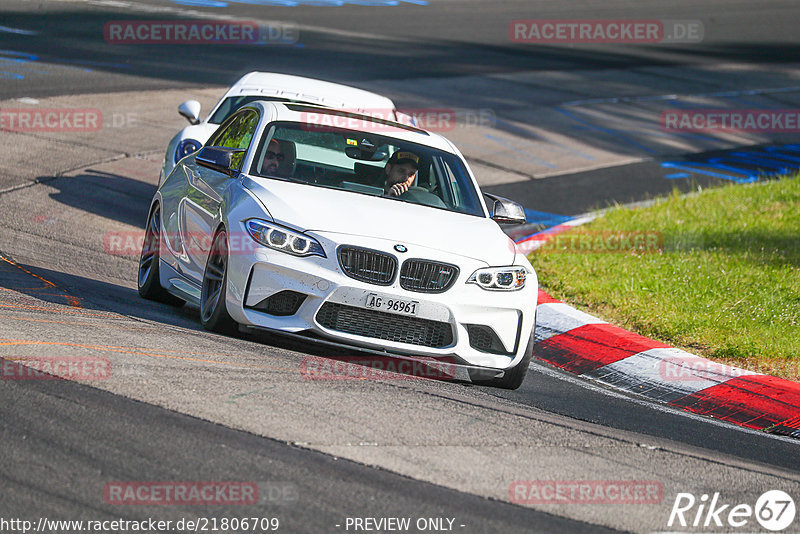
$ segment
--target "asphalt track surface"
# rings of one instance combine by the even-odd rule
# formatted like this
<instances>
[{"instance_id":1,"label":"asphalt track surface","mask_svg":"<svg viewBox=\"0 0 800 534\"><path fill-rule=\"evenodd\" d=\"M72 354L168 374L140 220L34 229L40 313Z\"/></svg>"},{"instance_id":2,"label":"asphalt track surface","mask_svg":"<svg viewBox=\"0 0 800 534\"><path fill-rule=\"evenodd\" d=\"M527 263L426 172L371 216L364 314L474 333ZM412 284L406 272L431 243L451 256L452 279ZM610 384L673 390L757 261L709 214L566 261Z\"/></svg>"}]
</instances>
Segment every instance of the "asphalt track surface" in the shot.
<instances>
[{"instance_id":1,"label":"asphalt track surface","mask_svg":"<svg viewBox=\"0 0 800 534\"><path fill-rule=\"evenodd\" d=\"M177 122L145 121L147 129L121 133L125 139L79 143L65 151L58 136L42 135L10 140L14 156L29 149L29 173L3 174L0 254L16 263L0 264L4 308L0 329L5 358L44 354L24 348L55 344L68 355L111 354L118 377L105 383L3 381L0 385L4 463L1 517L80 519L211 516L278 516L287 532L341 531L345 517L454 517L462 532L601 531L607 526L636 531L664 530L676 491L730 491L732 500L753 501L766 489L781 488L800 498L800 450L797 443L689 416L574 379L537 363L522 388L511 393L461 384L415 381L322 385L300 381L297 362L320 349L262 337L225 338L202 331L195 309L176 310L137 299L133 278L135 259L108 256L97 243L104 231L142 226L161 154L136 138L160 128L174 133ZM395 87L450 78L512 75L519 72L654 68L681 69L723 61L750 63L775 71L798 56L798 38L794 23L800 11L791 1L754 6L746 2L681 3L667 8L656 3L568 3L434 1L427 6L278 8L231 2L227 8L189 7L170 2L8 2L2 5L2 26L39 32L36 36L0 31L4 73L0 100L71 96L87 107L115 92L148 92L222 86L254 67L319 77L358 85L380 80ZM108 47L98 36L107 20L185 18L187 9L209 14L296 22L303 28L302 47L241 47ZM698 19L706 20L706 41L696 45L637 47L608 46L527 48L507 43L507 23L514 18L574 18L577 9L582 17ZM550 177L533 183L511 182L491 186L517 199L537 188L526 207L573 215L605 202L639 200L671 188L651 161ZM225 507L114 507L102 501L103 484L113 480L253 480L290 489L291 498L260 503L243 514ZM641 479L643 471L666 486L662 505L526 507L506 503L508 483L521 479ZM637 183L619 178L639 164ZM453 92L453 106L470 97ZM232 361L251 366L229 371Z\"/></svg>"}]
</instances>

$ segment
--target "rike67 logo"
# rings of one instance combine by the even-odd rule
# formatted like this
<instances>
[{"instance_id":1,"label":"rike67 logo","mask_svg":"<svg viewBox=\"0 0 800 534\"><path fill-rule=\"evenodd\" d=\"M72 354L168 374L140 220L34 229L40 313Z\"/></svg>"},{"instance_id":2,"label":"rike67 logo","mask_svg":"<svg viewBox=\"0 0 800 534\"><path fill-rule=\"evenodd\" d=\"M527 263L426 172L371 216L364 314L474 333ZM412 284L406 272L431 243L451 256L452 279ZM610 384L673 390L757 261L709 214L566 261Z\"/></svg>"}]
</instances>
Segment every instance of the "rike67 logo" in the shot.
<instances>
[{"instance_id":1,"label":"rike67 logo","mask_svg":"<svg viewBox=\"0 0 800 534\"><path fill-rule=\"evenodd\" d=\"M730 527L738 529L747 528L749 532L757 528L753 519L764 529L775 532L784 530L793 523L796 513L795 503L791 496L781 490L770 490L761 495L756 501L754 507L746 503L735 504L725 503L717 491L711 496L703 493L698 500L692 493L678 493L672 508L667 525L672 526L707 528Z\"/></svg>"}]
</instances>

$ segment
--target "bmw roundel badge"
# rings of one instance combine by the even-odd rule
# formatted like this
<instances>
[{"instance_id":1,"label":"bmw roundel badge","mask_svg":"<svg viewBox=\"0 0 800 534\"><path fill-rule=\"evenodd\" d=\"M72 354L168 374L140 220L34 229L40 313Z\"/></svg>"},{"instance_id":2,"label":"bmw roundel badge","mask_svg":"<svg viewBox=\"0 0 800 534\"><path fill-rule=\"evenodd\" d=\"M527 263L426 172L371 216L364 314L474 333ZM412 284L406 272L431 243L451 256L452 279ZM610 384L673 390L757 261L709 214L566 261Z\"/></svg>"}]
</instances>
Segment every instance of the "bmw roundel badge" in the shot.
<instances>
[{"instance_id":1,"label":"bmw roundel badge","mask_svg":"<svg viewBox=\"0 0 800 534\"><path fill-rule=\"evenodd\" d=\"M406 246L400 244L396 244L394 247L394 248L397 252L404 253L408 250Z\"/></svg>"}]
</instances>

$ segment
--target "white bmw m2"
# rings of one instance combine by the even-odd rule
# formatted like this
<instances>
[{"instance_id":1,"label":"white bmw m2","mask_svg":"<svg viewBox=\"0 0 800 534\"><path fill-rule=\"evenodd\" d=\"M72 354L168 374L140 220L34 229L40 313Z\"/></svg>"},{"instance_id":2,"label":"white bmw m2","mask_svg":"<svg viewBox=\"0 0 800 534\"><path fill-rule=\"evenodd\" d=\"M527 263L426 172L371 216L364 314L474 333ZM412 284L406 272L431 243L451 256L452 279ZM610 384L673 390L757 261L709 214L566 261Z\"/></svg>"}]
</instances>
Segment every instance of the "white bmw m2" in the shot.
<instances>
[{"instance_id":1,"label":"white bmw m2","mask_svg":"<svg viewBox=\"0 0 800 534\"><path fill-rule=\"evenodd\" d=\"M211 331L230 332L242 326L406 357L449 360L466 368L473 382L513 389L522 385L532 355L538 283L533 267L497 224L525 222L524 210L516 203L491 195L491 213L466 161L455 146L445 138L412 126L348 111L297 103L254 101L232 113L197 152L180 160L160 185L150 207L138 276L139 294L146 298L179 304L188 301L199 306L202 325Z\"/></svg>"}]
</instances>

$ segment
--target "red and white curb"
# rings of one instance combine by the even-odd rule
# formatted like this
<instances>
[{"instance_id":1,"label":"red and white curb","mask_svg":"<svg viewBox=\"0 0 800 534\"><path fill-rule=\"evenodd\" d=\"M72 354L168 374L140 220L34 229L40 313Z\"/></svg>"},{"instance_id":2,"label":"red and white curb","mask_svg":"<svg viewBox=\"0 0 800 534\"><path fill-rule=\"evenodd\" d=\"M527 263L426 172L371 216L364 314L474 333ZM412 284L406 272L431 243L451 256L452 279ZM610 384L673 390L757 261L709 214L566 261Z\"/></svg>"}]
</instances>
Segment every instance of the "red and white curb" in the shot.
<instances>
[{"instance_id":1,"label":"red and white curb","mask_svg":"<svg viewBox=\"0 0 800 534\"><path fill-rule=\"evenodd\" d=\"M577 226L588 223L595 219L597 215L585 215L570 220L558 225L553 226L542 231L521 239L516 242L517 249L520 253L527 254L539 248L555 236Z\"/></svg>"},{"instance_id":2,"label":"red and white curb","mask_svg":"<svg viewBox=\"0 0 800 534\"><path fill-rule=\"evenodd\" d=\"M536 358L574 374L687 411L712 417L745 427L800 438L800 384L779 378L717 363L625 330L578 310L539 291L534 354ZM535 250L554 235L584 222L560 225L545 234L526 239L535 243L534 248L521 248L524 243L517 243L521 250Z\"/></svg>"}]
</instances>

